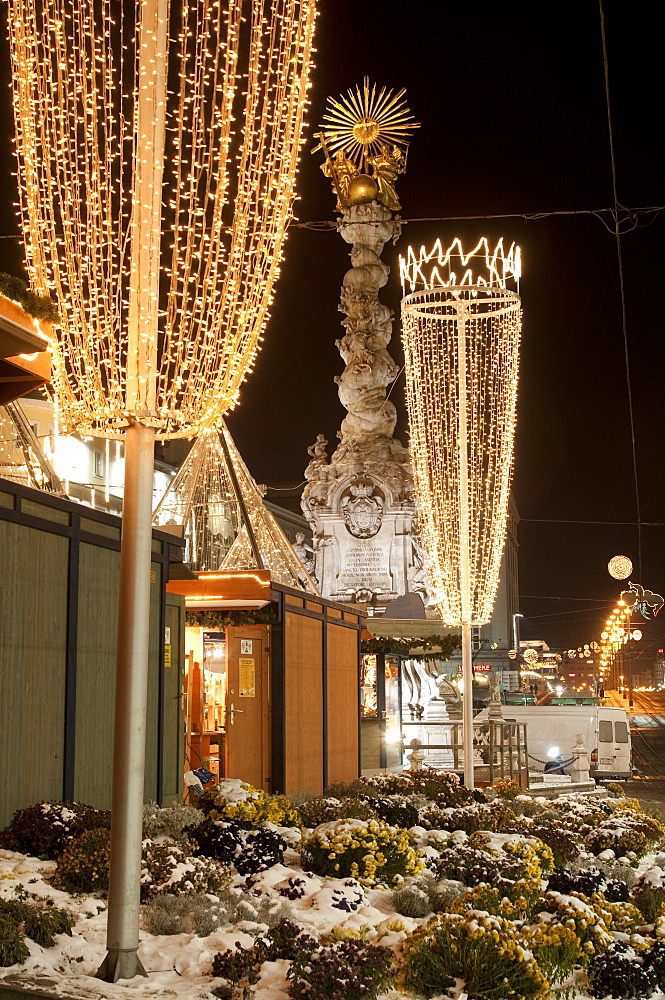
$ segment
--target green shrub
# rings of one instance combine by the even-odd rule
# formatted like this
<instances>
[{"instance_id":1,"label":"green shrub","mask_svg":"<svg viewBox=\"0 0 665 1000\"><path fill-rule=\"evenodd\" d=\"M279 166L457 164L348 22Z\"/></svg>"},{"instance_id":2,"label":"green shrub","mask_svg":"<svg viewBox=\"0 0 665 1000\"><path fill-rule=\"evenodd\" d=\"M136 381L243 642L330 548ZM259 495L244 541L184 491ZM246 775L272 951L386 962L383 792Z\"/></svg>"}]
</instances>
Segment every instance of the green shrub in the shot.
<instances>
[{"instance_id":1,"label":"green shrub","mask_svg":"<svg viewBox=\"0 0 665 1000\"><path fill-rule=\"evenodd\" d=\"M578 893L567 895L549 891L545 893L542 912L551 914L552 918L545 921L549 926L561 925L573 930L580 943L580 962L587 962L591 956L605 950L613 939L598 906L594 906L590 900Z\"/></svg>"},{"instance_id":2,"label":"green shrub","mask_svg":"<svg viewBox=\"0 0 665 1000\"><path fill-rule=\"evenodd\" d=\"M105 827L110 829L110 812L96 809L82 803L49 801L29 806L17 811L11 820L8 831L19 851L39 857L44 856L56 860L70 842L86 830Z\"/></svg>"},{"instance_id":3,"label":"green shrub","mask_svg":"<svg viewBox=\"0 0 665 1000\"><path fill-rule=\"evenodd\" d=\"M415 881L401 886L392 893L392 905L397 913L412 918L421 918L433 912L430 902L429 895L426 888Z\"/></svg>"},{"instance_id":4,"label":"green shrub","mask_svg":"<svg viewBox=\"0 0 665 1000\"><path fill-rule=\"evenodd\" d=\"M549 991L548 984L531 953L525 949L515 924L499 917L474 911L466 914L438 914L406 940L402 960L405 985L429 997L443 995L459 980L463 980L463 990L469 997L496 1000L544 1000Z\"/></svg>"},{"instance_id":5,"label":"green shrub","mask_svg":"<svg viewBox=\"0 0 665 1000\"><path fill-rule=\"evenodd\" d=\"M523 921L532 914L541 899L540 880L533 878L505 883L500 889L496 886L483 883L465 891L455 898L448 908L448 912L463 914L471 910L484 911L512 921Z\"/></svg>"},{"instance_id":6,"label":"green shrub","mask_svg":"<svg viewBox=\"0 0 665 1000\"><path fill-rule=\"evenodd\" d=\"M293 961L289 973L291 984L289 994L296 1000L375 1000L379 992L389 983L391 976L392 953L390 949L352 938L327 945L307 956L302 949Z\"/></svg>"},{"instance_id":7,"label":"green shrub","mask_svg":"<svg viewBox=\"0 0 665 1000\"><path fill-rule=\"evenodd\" d=\"M28 937L43 947L50 948L55 944L54 935L62 933L70 934L75 921L69 913L52 905L50 900L45 903L39 902L28 902L24 899L0 899L0 967L23 963L30 953L23 938Z\"/></svg>"},{"instance_id":8,"label":"green shrub","mask_svg":"<svg viewBox=\"0 0 665 1000\"><path fill-rule=\"evenodd\" d=\"M301 828L313 828L321 824L342 819L359 819L363 820L376 819L377 815L371 804L356 797L344 797L340 799L332 798L312 798L298 807Z\"/></svg>"},{"instance_id":9,"label":"green shrub","mask_svg":"<svg viewBox=\"0 0 665 1000\"><path fill-rule=\"evenodd\" d=\"M643 915L645 923L653 923L665 905L665 871L659 867L652 867L644 872L641 877L636 880L631 892L631 900Z\"/></svg>"},{"instance_id":10,"label":"green shrub","mask_svg":"<svg viewBox=\"0 0 665 1000\"><path fill-rule=\"evenodd\" d=\"M75 894L99 892L105 894L108 890L110 847L110 830L105 827L87 830L69 843L58 858L56 871L51 881L56 888Z\"/></svg>"},{"instance_id":11,"label":"green shrub","mask_svg":"<svg viewBox=\"0 0 665 1000\"><path fill-rule=\"evenodd\" d=\"M287 902L267 896L257 897L250 893L237 891L226 888L217 893L215 898L202 895L174 895L162 893L152 897L142 908L143 924L149 932L156 935L173 935L183 933L194 933L204 938L224 925L232 925L242 921L249 921L271 928L283 920L291 920L294 912Z\"/></svg>"},{"instance_id":12,"label":"green shrub","mask_svg":"<svg viewBox=\"0 0 665 1000\"><path fill-rule=\"evenodd\" d=\"M164 837L170 841L186 840L187 836L184 831L188 827L196 826L201 823L202 817L200 810L191 806L179 805L161 809L156 803L152 802L144 805L143 810L143 834L145 838L154 839Z\"/></svg>"},{"instance_id":13,"label":"green shrub","mask_svg":"<svg viewBox=\"0 0 665 1000\"><path fill-rule=\"evenodd\" d=\"M540 839L550 848L553 856L553 863L555 868L561 868L565 863L575 860L581 852L568 832L549 825L533 825L530 829L528 835Z\"/></svg>"},{"instance_id":14,"label":"green shrub","mask_svg":"<svg viewBox=\"0 0 665 1000\"><path fill-rule=\"evenodd\" d=\"M305 870L310 870L320 875L335 877L353 877L365 885L392 885L396 878L420 874L424 867L422 859L412 846L409 835L406 830L394 828L378 820L341 820L335 822L323 824L304 836L301 846L301 864Z\"/></svg>"},{"instance_id":15,"label":"green shrub","mask_svg":"<svg viewBox=\"0 0 665 1000\"><path fill-rule=\"evenodd\" d=\"M298 812L284 795L271 795L237 779L225 779L217 785L205 790L198 800L198 805L211 821L233 821L245 829L255 829L268 822L278 826L298 826L299 819Z\"/></svg>"},{"instance_id":16,"label":"green shrub","mask_svg":"<svg viewBox=\"0 0 665 1000\"><path fill-rule=\"evenodd\" d=\"M174 935L184 933L192 933L205 937L219 929L226 921L226 913L224 909L219 909L208 897L193 895L173 895L161 894L144 905L142 909L142 922L148 932L154 935Z\"/></svg>"},{"instance_id":17,"label":"green shrub","mask_svg":"<svg viewBox=\"0 0 665 1000\"><path fill-rule=\"evenodd\" d=\"M158 894L165 893L177 895L184 894L216 894L231 882L231 873L228 867L213 859L192 856L188 849L181 844L171 843L157 843L147 840L143 842L141 880L141 900L145 901Z\"/></svg>"},{"instance_id":18,"label":"green shrub","mask_svg":"<svg viewBox=\"0 0 665 1000\"><path fill-rule=\"evenodd\" d=\"M525 944L531 951L546 979L553 985L563 982L573 973L574 967L582 961L581 943L573 928L557 923L549 924L526 925L521 929Z\"/></svg>"},{"instance_id":19,"label":"green shrub","mask_svg":"<svg viewBox=\"0 0 665 1000\"><path fill-rule=\"evenodd\" d=\"M23 963L29 957L29 950L25 944L24 938L14 920L0 912L0 966L5 967Z\"/></svg>"}]
</instances>

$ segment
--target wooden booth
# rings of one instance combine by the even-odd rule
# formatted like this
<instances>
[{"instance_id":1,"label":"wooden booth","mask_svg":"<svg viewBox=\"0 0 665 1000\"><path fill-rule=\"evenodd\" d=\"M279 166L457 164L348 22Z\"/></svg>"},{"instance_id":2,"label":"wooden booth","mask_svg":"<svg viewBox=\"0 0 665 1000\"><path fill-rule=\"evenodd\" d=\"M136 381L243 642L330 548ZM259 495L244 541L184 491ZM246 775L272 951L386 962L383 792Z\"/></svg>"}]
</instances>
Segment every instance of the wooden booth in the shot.
<instances>
[{"instance_id":1,"label":"wooden booth","mask_svg":"<svg viewBox=\"0 0 665 1000\"><path fill-rule=\"evenodd\" d=\"M207 767L220 777L236 777L271 792L308 792L319 794L329 783L354 780L360 774L360 638L364 618L355 610L271 581L269 571L199 573L193 580L173 580L167 589L184 595L187 613L185 648L186 670L186 768ZM253 624L228 624L243 611L252 613Z\"/></svg>"},{"instance_id":2,"label":"wooden booth","mask_svg":"<svg viewBox=\"0 0 665 1000\"><path fill-rule=\"evenodd\" d=\"M0 590L0 827L7 825L16 809L44 800L74 800L109 809L111 802L115 676L121 522L118 517L0 478L0 548L3 569ZM152 535L150 630L145 800L167 805L182 800L183 731L181 710L182 664L184 641L184 601L164 588L171 566L182 562L183 541L154 528Z\"/></svg>"}]
</instances>

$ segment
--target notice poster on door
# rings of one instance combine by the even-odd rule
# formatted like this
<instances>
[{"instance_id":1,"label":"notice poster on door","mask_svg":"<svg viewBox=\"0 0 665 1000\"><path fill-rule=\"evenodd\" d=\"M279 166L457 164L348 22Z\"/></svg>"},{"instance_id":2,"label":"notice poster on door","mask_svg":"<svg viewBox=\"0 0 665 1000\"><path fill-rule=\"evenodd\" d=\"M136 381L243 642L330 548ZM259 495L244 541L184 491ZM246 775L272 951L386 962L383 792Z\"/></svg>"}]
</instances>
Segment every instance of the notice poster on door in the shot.
<instances>
[{"instance_id":1,"label":"notice poster on door","mask_svg":"<svg viewBox=\"0 0 665 1000\"><path fill-rule=\"evenodd\" d=\"M239 657L239 697L255 697L255 658L251 657Z\"/></svg>"}]
</instances>

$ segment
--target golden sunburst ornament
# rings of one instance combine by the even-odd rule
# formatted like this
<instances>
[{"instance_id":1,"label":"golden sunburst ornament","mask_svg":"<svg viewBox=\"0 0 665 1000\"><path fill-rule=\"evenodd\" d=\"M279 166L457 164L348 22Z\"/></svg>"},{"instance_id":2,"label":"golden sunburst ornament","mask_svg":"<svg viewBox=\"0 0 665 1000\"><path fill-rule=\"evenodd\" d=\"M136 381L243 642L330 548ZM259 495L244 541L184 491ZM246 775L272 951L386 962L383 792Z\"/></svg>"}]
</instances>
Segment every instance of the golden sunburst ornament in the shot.
<instances>
[{"instance_id":1,"label":"golden sunburst ornament","mask_svg":"<svg viewBox=\"0 0 665 1000\"><path fill-rule=\"evenodd\" d=\"M364 170L368 156L380 153L382 143L404 148L412 130L421 126L415 121L404 101L405 89L395 92L384 87L380 91L365 78L362 87L358 86L339 99L328 98L328 110L320 131L324 142L330 153L340 150Z\"/></svg>"}]
</instances>

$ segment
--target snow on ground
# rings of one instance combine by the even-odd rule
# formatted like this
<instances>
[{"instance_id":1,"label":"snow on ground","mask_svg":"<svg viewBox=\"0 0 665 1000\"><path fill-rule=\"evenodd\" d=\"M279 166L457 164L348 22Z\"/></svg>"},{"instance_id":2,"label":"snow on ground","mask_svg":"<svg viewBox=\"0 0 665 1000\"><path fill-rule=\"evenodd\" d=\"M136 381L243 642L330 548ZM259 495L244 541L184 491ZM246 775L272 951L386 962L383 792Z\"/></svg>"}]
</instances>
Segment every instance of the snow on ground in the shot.
<instances>
[{"instance_id":1,"label":"snow on ground","mask_svg":"<svg viewBox=\"0 0 665 1000\"><path fill-rule=\"evenodd\" d=\"M45 989L53 995L88 1000L122 1000L137 996L195 1000L211 997L217 981L210 976L213 955L237 945L250 946L260 925L245 920L201 938L194 933L156 936L141 929L139 956L148 975L110 985L93 978L106 953L106 900L90 895L73 896L51 887L48 880L57 867L54 863L0 849L0 898L13 899L22 891L49 899L78 918L71 935L58 934L54 948L44 948L25 938L31 954L23 965L0 969L0 984ZM302 897L288 900L295 921L318 936L330 933L335 928L370 928L366 939L398 950L408 933L429 918L410 919L393 911L390 890L364 889L352 880L325 878L302 872L297 852L287 848L283 863L252 877L252 890L283 903L286 898L278 892L293 878L305 883ZM280 961L265 963L259 981L251 990L257 1000L288 1000L286 972L289 963ZM650 853L643 858L635 874L653 869L656 855ZM383 996L398 1000L408 995L393 988ZM586 994L571 992L566 1000L583 1000ZM351 900L351 911L339 908L342 899ZM502 835L492 835L492 842L513 839ZM665 1000L665 995L656 990L651 1000ZM235 885L246 889L246 883L239 877ZM649 876L660 882L660 869ZM422 840L437 835L430 830Z\"/></svg>"},{"instance_id":2,"label":"snow on ground","mask_svg":"<svg viewBox=\"0 0 665 1000\"><path fill-rule=\"evenodd\" d=\"M0 969L0 983L47 988L56 995L86 998L105 997L115 1000L139 993L146 997L197 998L207 996L217 983L210 975L213 956L218 952L234 948L237 943L249 948L255 941L249 930L256 931L258 924L243 921L203 938L190 934L155 936L141 929L139 957L148 975L107 985L94 977L106 953L106 901L93 896L71 896L50 886L47 879L55 870L56 864L0 849L0 898L12 899L20 888L41 898L51 898L55 904L78 917L71 935L57 935L55 947L44 948L26 938L30 956L23 965ZM335 897L354 896L358 890L349 890L348 879L329 879L305 874L297 863L298 854L287 850L288 865L277 865L253 878L253 888L280 901L285 899L275 887L292 878L304 879L307 890L302 898L288 901L297 922L311 932L322 936L337 927L348 928L373 927L368 939L386 946L397 947L410 931L426 920L413 920L395 913L390 904L390 891L361 889L364 903L349 913L334 906ZM286 961L264 963L260 982L252 989L258 1000L287 1000ZM397 920L401 929L388 928Z\"/></svg>"}]
</instances>

